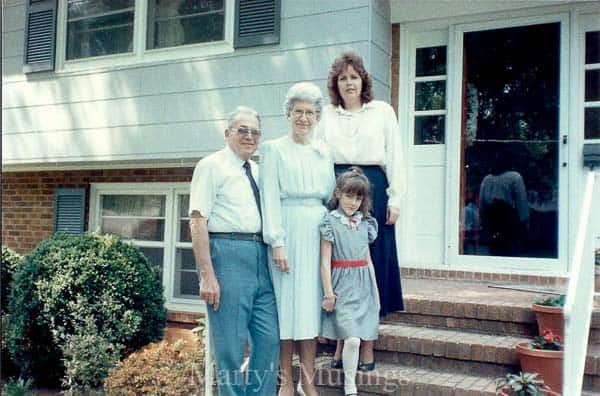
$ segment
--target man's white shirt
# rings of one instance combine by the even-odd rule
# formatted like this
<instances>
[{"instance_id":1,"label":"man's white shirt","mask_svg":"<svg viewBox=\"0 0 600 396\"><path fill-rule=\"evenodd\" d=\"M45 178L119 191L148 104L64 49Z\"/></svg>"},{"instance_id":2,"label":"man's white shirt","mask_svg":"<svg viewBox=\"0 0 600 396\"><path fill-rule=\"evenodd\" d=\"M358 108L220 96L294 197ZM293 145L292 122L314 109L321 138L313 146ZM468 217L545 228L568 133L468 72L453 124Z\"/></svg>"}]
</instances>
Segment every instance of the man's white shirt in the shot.
<instances>
[{"instance_id":1,"label":"man's white shirt","mask_svg":"<svg viewBox=\"0 0 600 396\"><path fill-rule=\"evenodd\" d=\"M228 145L225 148L200 160L195 168L191 183L191 190L189 210L190 216L193 211L198 211L203 217L208 219L208 232L228 232L257 233L261 231L261 220L251 185L243 167L244 161L234 153ZM254 161L250 160L252 174L257 184L259 180L258 167Z\"/></svg>"}]
</instances>

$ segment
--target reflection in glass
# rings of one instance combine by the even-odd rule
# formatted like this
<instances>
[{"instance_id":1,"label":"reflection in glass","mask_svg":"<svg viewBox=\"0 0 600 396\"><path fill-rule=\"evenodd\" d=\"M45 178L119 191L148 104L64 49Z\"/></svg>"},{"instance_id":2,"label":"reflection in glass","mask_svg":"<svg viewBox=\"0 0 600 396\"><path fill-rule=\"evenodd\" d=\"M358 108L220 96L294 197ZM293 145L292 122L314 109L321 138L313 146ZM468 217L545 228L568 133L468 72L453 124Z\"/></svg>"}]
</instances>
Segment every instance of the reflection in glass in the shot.
<instances>
[{"instance_id":1,"label":"reflection in glass","mask_svg":"<svg viewBox=\"0 0 600 396\"><path fill-rule=\"evenodd\" d=\"M155 217L165 217L165 195L102 195L102 216L132 216Z\"/></svg>"},{"instance_id":2,"label":"reflection in glass","mask_svg":"<svg viewBox=\"0 0 600 396\"><path fill-rule=\"evenodd\" d=\"M189 213L189 201L190 195L188 194L182 194L180 195L179 196L179 216L183 218L187 218Z\"/></svg>"},{"instance_id":3,"label":"reflection in glass","mask_svg":"<svg viewBox=\"0 0 600 396\"><path fill-rule=\"evenodd\" d=\"M585 73L585 101L600 101L600 68L595 70L587 70Z\"/></svg>"},{"instance_id":4,"label":"reflection in glass","mask_svg":"<svg viewBox=\"0 0 600 396\"><path fill-rule=\"evenodd\" d=\"M460 254L471 255L556 258L558 229L558 136L559 50L560 24L549 24L464 33L464 74L462 144Z\"/></svg>"},{"instance_id":5,"label":"reflection in glass","mask_svg":"<svg viewBox=\"0 0 600 396\"><path fill-rule=\"evenodd\" d=\"M163 248L139 247L140 251L145 255L151 265L158 267L159 271L159 275L162 283L163 271Z\"/></svg>"},{"instance_id":6,"label":"reflection in glass","mask_svg":"<svg viewBox=\"0 0 600 396\"><path fill-rule=\"evenodd\" d=\"M174 285L175 295L176 297L199 298L199 279L197 274L195 261L192 249L190 248L178 248L176 252L176 263Z\"/></svg>"},{"instance_id":7,"label":"reflection in glass","mask_svg":"<svg viewBox=\"0 0 600 396\"><path fill-rule=\"evenodd\" d=\"M148 4L147 39L147 49L161 48L220 40L224 40L224 27L225 13L223 0L151 0Z\"/></svg>"},{"instance_id":8,"label":"reflection in glass","mask_svg":"<svg viewBox=\"0 0 600 396\"><path fill-rule=\"evenodd\" d=\"M118 235L125 239L131 239L145 241L164 241L164 219L145 219L120 217L118 218L103 218L101 229L102 233L105 233Z\"/></svg>"},{"instance_id":9,"label":"reflection in glass","mask_svg":"<svg viewBox=\"0 0 600 396\"><path fill-rule=\"evenodd\" d=\"M585 139L600 139L600 107L593 108L589 107L585 109L584 129L585 133L584 132Z\"/></svg>"},{"instance_id":10,"label":"reflection in glass","mask_svg":"<svg viewBox=\"0 0 600 396\"><path fill-rule=\"evenodd\" d=\"M66 60L130 52L132 51L134 12L134 0L122 1L123 0L109 2L103 1L76 1L70 0L68 3Z\"/></svg>"},{"instance_id":11,"label":"reflection in glass","mask_svg":"<svg viewBox=\"0 0 600 396\"><path fill-rule=\"evenodd\" d=\"M590 32L586 32L585 44L586 48L585 53L585 64L591 64L600 63L600 31L592 31Z\"/></svg>"},{"instance_id":12,"label":"reflection in glass","mask_svg":"<svg viewBox=\"0 0 600 396\"><path fill-rule=\"evenodd\" d=\"M441 110L445 109L445 90L446 80L441 81L419 82L415 83L415 110L419 111L426 110Z\"/></svg>"},{"instance_id":13,"label":"reflection in glass","mask_svg":"<svg viewBox=\"0 0 600 396\"><path fill-rule=\"evenodd\" d=\"M439 116L416 116L415 119L414 144L418 145L427 144L443 144L445 135L445 116L441 115Z\"/></svg>"},{"instance_id":14,"label":"reflection in glass","mask_svg":"<svg viewBox=\"0 0 600 396\"><path fill-rule=\"evenodd\" d=\"M416 76L418 77L427 76L446 75L446 46L439 46L437 47L420 48L416 50Z\"/></svg>"}]
</instances>

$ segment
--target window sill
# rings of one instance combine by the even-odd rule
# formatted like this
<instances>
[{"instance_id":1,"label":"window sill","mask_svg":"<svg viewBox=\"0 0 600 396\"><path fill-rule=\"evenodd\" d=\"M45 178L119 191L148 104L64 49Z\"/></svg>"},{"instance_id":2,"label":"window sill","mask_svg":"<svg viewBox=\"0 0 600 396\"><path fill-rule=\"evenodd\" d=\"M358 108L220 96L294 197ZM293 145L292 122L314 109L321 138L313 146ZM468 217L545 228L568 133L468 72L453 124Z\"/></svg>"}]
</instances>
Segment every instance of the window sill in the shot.
<instances>
[{"instance_id":1,"label":"window sill","mask_svg":"<svg viewBox=\"0 0 600 396\"><path fill-rule=\"evenodd\" d=\"M186 62L205 59L223 55L229 55L235 51L231 42L223 41L216 42L196 44L167 48L147 50L140 55L133 53L103 56L77 60L63 61L58 66L55 73L62 76L103 72L168 64Z\"/></svg>"}]
</instances>

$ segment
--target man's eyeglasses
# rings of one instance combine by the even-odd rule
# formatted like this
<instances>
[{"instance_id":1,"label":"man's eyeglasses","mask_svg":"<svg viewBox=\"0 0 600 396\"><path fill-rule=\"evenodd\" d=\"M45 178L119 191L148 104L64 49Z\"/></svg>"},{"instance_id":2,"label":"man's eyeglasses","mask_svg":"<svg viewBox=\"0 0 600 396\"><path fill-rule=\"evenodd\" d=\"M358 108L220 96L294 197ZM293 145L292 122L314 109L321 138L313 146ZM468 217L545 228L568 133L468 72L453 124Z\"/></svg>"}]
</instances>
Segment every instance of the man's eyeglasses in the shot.
<instances>
[{"instance_id":1,"label":"man's eyeglasses","mask_svg":"<svg viewBox=\"0 0 600 396\"><path fill-rule=\"evenodd\" d=\"M307 119L311 120L315 119L316 115L316 113L315 112L311 110L306 110L296 109L292 111L293 116L298 119L302 117L304 115Z\"/></svg>"},{"instance_id":2,"label":"man's eyeglasses","mask_svg":"<svg viewBox=\"0 0 600 396\"><path fill-rule=\"evenodd\" d=\"M240 128L231 128L229 129L236 132L241 136L245 135L253 138L257 138L261 136L261 130L252 128L242 127L238 127Z\"/></svg>"}]
</instances>

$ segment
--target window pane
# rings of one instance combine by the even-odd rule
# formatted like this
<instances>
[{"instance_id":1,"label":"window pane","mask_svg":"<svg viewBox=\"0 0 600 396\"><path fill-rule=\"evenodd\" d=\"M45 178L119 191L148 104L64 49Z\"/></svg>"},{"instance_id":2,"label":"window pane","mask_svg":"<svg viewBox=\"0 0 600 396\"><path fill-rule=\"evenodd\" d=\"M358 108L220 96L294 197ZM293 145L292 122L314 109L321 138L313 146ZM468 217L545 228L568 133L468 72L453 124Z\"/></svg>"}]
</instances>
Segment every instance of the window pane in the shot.
<instances>
[{"instance_id":1,"label":"window pane","mask_svg":"<svg viewBox=\"0 0 600 396\"><path fill-rule=\"evenodd\" d=\"M147 49L168 47L221 40L224 40L224 2L220 0L189 0L167 1L155 0L149 2L148 16Z\"/></svg>"},{"instance_id":2,"label":"window pane","mask_svg":"<svg viewBox=\"0 0 600 396\"><path fill-rule=\"evenodd\" d=\"M164 241L164 219L144 219L123 217L121 218L102 218L102 233L116 234L125 239L130 239L150 241Z\"/></svg>"},{"instance_id":3,"label":"window pane","mask_svg":"<svg viewBox=\"0 0 600 396\"><path fill-rule=\"evenodd\" d=\"M195 261L192 249L178 248L176 252L176 259L174 283L175 297L193 298L199 298L199 279L197 274Z\"/></svg>"},{"instance_id":4,"label":"window pane","mask_svg":"<svg viewBox=\"0 0 600 396\"><path fill-rule=\"evenodd\" d=\"M129 8L133 8L135 0L112 0L108 1L88 0L68 0L68 19L70 20L74 18L96 16L99 14L103 14L114 11Z\"/></svg>"},{"instance_id":5,"label":"window pane","mask_svg":"<svg viewBox=\"0 0 600 396\"><path fill-rule=\"evenodd\" d=\"M161 195L102 195L102 216L132 216L155 217L165 217L165 196Z\"/></svg>"},{"instance_id":6,"label":"window pane","mask_svg":"<svg viewBox=\"0 0 600 396\"><path fill-rule=\"evenodd\" d=\"M560 23L547 24L464 33L463 99L463 114L460 188L460 206L455 209L462 218L459 231L461 243L459 254L471 255L554 258L558 257L559 177L559 95Z\"/></svg>"},{"instance_id":7,"label":"window pane","mask_svg":"<svg viewBox=\"0 0 600 396\"><path fill-rule=\"evenodd\" d=\"M415 86L415 110L419 111L424 110L441 110L445 109L445 89L446 81L433 81L431 82L417 82Z\"/></svg>"},{"instance_id":8,"label":"window pane","mask_svg":"<svg viewBox=\"0 0 600 396\"><path fill-rule=\"evenodd\" d=\"M441 115L442 116L419 116L415 117L415 127L414 144L416 145L431 144L443 144L445 137L445 116Z\"/></svg>"},{"instance_id":9,"label":"window pane","mask_svg":"<svg viewBox=\"0 0 600 396\"><path fill-rule=\"evenodd\" d=\"M595 70L587 70L585 74L585 101L600 101L600 68Z\"/></svg>"},{"instance_id":10,"label":"window pane","mask_svg":"<svg viewBox=\"0 0 600 396\"><path fill-rule=\"evenodd\" d=\"M189 217L189 203L190 195L188 194L182 195L184 194L180 195L179 196L179 216L183 218L185 218Z\"/></svg>"},{"instance_id":11,"label":"window pane","mask_svg":"<svg viewBox=\"0 0 600 396\"><path fill-rule=\"evenodd\" d=\"M585 108L585 122L584 126L585 134L584 133L585 139L600 139L600 108L596 107L597 108Z\"/></svg>"},{"instance_id":12,"label":"window pane","mask_svg":"<svg viewBox=\"0 0 600 396\"><path fill-rule=\"evenodd\" d=\"M139 247L140 251L144 254L150 263L151 264L158 267L161 281L162 283L163 271L163 248Z\"/></svg>"},{"instance_id":13,"label":"window pane","mask_svg":"<svg viewBox=\"0 0 600 396\"><path fill-rule=\"evenodd\" d=\"M440 47L419 48L416 52L416 76L418 77L422 76L445 75L446 73L446 46L438 46Z\"/></svg>"},{"instance_id":14,"label":"window pane","mask_svg":"<svg viewBox=\"0 0 600 396\"><path fill-rule=\"evenodd\" d=\"M600 63L600 31L596 31L592 32L586 32L586 40L585 63L587 64Z\"/></svg>"},{"instance_id":15,"label":"window pane","mask_svg":"<svg viewBox=\"0 0 600 396\"><path fill-rule=\"evenodd\" d=\"M87 0L69 0L68 5L67 43L66 60L81 58L131 52L133 36L134 0L99 1Z\"/></svg>"}]
</instances>

